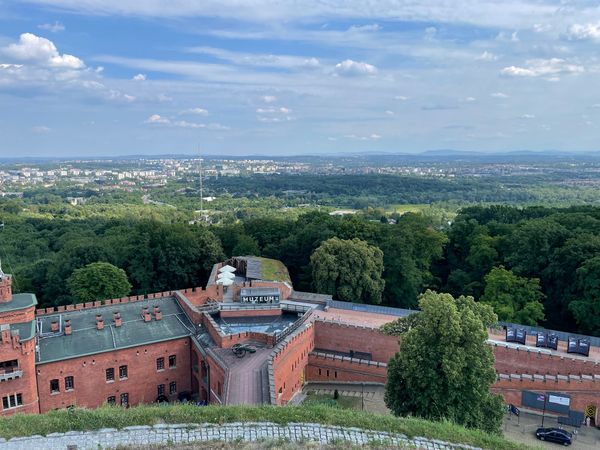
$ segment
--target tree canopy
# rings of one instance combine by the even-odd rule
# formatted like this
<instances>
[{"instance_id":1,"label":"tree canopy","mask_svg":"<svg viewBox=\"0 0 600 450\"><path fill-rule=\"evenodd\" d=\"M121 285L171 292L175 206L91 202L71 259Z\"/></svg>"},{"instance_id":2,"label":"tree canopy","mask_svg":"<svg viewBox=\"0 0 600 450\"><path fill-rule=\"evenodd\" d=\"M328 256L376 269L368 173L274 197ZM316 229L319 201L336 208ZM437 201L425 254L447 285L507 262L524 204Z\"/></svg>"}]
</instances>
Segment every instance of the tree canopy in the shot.
<instances>
[{"instance_id":1,"label":"tree canopy","mask_svg":"<svg viewBox=\"0 0 600 450\"><path fill-rule=\"evenodd\" d=\"M73 296L79 302L86 302L124 297L130 293L131 289L131 285L124 270L105 262L96 262L75 270L72 275L68 278L67 283L69 290Z\"/></svg>"},{"instance_id":2,"label":"tree canopy","mask_svg":"<svg viewBox=\"0 0 600 450\"><path fill-rule=\"evenodd\" d=\"M492 306L500 321L511 322L534 326L544 319L544 307L541 301L543 297L538 278L530 279L514 275L513 272L502 267L494 267L485 277L485 288L484 293L480 300Z\"/></svg>"},{"instance_id":3,"label":"tree canopy","mask_svg":"<svg viewBox=\"0 0 600 450\"><path fill-rule=\"evenodd\" d=\"M381 303L385 282L382 278L383 266L383 252L378 248L360 239L345 240L337 238L331 238L324 242L315 250L310 259L311 261L314 287L318 292L332 295L339 300L376 304Z\"/></svg>"},{"instance_id":4,"label":"tree canopy","mask_svg":"<svg viewBox=\"0 0 600 450\"><path fill-rule=\"evenodd\" d=\"M468 427L479 428L491 433L499 433L504 410L501 398L488 390L497 378L493 367L494 359L491 348L487 343L487 327L496 322L496 316L489 305L478 303L471 297L462 296L456 299L449 294L439 294L429 290L420 296L419 303L421 310L415 323L401 335L401 350L388 363L388 378L385 395L385 402L395 415L412 415L434 420L449 419Z\"/></svg>"}]
</instances>

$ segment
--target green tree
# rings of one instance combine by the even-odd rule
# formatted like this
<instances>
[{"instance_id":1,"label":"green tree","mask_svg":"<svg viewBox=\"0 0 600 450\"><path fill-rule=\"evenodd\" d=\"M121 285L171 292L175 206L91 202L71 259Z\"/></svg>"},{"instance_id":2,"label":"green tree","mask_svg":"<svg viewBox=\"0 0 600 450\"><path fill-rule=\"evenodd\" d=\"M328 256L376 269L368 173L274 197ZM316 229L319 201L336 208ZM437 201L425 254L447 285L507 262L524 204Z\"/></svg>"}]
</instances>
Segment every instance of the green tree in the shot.
<instances>
[{"instance_id":1,"label":"green tree","mask_svg":"<svg viewBox=\"0 0 600 450\"><path fill-rule=\"evenodd\" d=\"M314 287L318 292L329 294L340 300L362 303L372 303L377 304L381 302L385 282L382 278L383 264L383 253L379 248L370 245L366 242L359 239L345 240L337 238L331 238L320 245L312 254L311 261Z\"/></svg>"},{"instance_id":2,"label":"green tree","mask_svg":"<svg viewBox=\"0 0 600 450\"><path fill-rule=\"evenodd\" d=\"M531 279L514 275L513 272L502 267L494 267L485 277L485 288L484 293L480 300L492 306L501 321L505 321L534 326L544 319L544 307L541 301L544 296L540 287L539 279L535 278Z\"/></svg>"},{"instance_id":3,"label":"green tree","mask_svg":"<svg viewBox=\"0 0 600 450\"><path fill-rule=\"evenodd\" d=\"M129 294L131 287L125 271L111 264L103 262L96 262L75 270L72 275L68 278L67 283L68 288L73 296L80 302L85 302L108 299L123 297Z\"/></svg>"},{"instance_id":4,"label":"green tree","mask_svg":"<svg viewBox=\"0 0 600 450\"><path fill-rule=\"evenodd\" d=\"M237 242L232 251L232 256L244 256L248 255L259 256L260 254L260 250L257 241L252 237L245 234L238 236Z\"/></svg>"},{"instance_id":5,"label":"green tree","mask_svg":"<svg viewBox=\"0 0 600 450\"><path fill-rule=\"evenodd\" d=\"M596 336L600 336L600 257L596 257L587 261L576 271L577 277L577 284L581 291L581 297L577 300L573 301L569 304L569 308L574 316L581 332L588 333Z\"/></svg>"},{"instance_id":6,"label":"green tree","mask_svg":"<svg viewBox=\"0 0 600 450\"><path fill-rule=\"evenodd\" d=\"M450 294L439 294L429 290L420 296L419 304L421 309L419 317L406 332L402 334L401 350L388 363L388 379L385 395L385 402L395 415L412 415L432 420L449 419L465 426L482 429L488 432L499 433L504 410L501 397L490 393L489 389L496 379L492 349L486 342L488 336L486 328L496 322L496 316L489 305L475 302L473 298L461 296L455 300Z\"/></svg>"}]
</instances>

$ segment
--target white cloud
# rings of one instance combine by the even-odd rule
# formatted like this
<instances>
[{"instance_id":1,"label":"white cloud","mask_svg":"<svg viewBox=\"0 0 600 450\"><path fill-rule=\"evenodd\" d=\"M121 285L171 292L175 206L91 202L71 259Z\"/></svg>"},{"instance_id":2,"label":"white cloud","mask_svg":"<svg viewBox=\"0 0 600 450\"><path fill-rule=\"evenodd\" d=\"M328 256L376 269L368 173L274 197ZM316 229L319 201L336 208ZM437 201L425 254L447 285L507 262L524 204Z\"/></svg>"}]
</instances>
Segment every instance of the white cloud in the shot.
<instances>
[{"instance_id":1,"label":"white cloud","mask_svg":"<svg viewBox=\"0 0 600 450\"><path fill-rule=\"evenodd\" d=\"M208 123L210 124L191 122L183 120L173 120L167 117L157 114L153 114L143 123L154 125L160 125L170 127L178 128L197 129L220 130L228 130L229 127L216 123Z\"/></svg>"},{"instance_id":2,"label":"white cloud","mask_svg":"<svg viewBox=\"0 0 600 450\"><path fill-rule=\"evenodd\" d=\"M373 32L380 31L382 28L379 24L375 23L374 24L360 25L355 25L351 26L346 30L349 32Z\"/></svg>"},{"instance_id":3,"label":"white cloud","mask_svg":"<svg viewBox=\"0 0 600 450\"><path fill-rule=\"evenodd\" d=\"M535 115L531 114L524 114L520 116L521 119L530 120L530 119L534 119L535 117Z\"/></svg>"},{"instance_id":4,"label":"white cloud","mask_svg":"<svg viewBox=\"0 0 600 450\"><path fill-rule=\"evenodd\" d=\"M513 31L515 32L510 33L503 31L501 31L496 37L497 42L498 41L505 42L519 42L520 40L518 36L518 31Z\"/></svg>"},{"instance_id":5,"label":"white cloud","mask_svg":"<svg viewBox=\"0 0 600 450\"><path fill-rule=\"evenodd\" d=\"M567 34L570 39L577 40L600 40L600 22L595 23L581 24L576 24L569 26Z\"/></svg>"},{"instance_id":6,"label":"white cloud","mask_svg":"<svg viewBox=\"0 0 600 450\"><path fill-rule=\"evenodd\" d=\"M237 52L219 48L205 46L187 48L186 51L190 53L196 53L208 55L212 57L238 65L275 68L280 68L290 70L314 69L320 67L320 62L317 58L291 55Z\"/></svg>"},{"instance_id":7,"label":"white cloud","mask_svg":"<svg viewBox=\"0 0 600 450\"><path fill-rule=\"evenodd\" d=\"M169 102L173 101L173 98L163 93L161 93L156 96L157 100L162 103Z\"/></svg>"},{"instance_id":8,"label":"white cloud","mask_svg":"<svg viewBox=\"0 0 600 450\"><path fill-rule=\"evenodd\" d=\"M401 95L398 95L394 97L395 100L404 101L405 101L409 99L409 97Z\"/></svg>"},{"instance_id":9,"label":"white cloud","mask_svg":"<svg viewBox=\"0 0 600 450\"><path fill-rule=\"evenodd\" d=\"M496 55L486 50L481 55L476 58L477 60L486 61L495 61L499 58Z\"/></svg>"},{"instance_id":10,"label":"white cloud","mask_svg":"<svg viewBox=\"0 0 600 450\"><path fill-rule=\"evenodd\" d=\"M266 95L262 97L262 100L266 103L272 103L277 101L277 97L272 95Z\"/></svg>"},{"instance_id":11,"label":"white cloud","mask_svg":"<svg viewBox=\"0 0 600 450\"><path fill-rule=\"evenodd\" d=\"M394 116L395 114L394 112L390 110L386 110L385 113L386 115L390 116Z\"/></svg>"},{"instance_id":12,"label":"white cloud","mask_svg":"<svg viewBox=\"0 0 600 450\"><path fill-rule=\"evenodd\" d=\"M207 116L209 111L203 108L195 107L197 108L191 108L183 111L179 114L189 114Z\"/></svg>"},{"instance_id":13,"label":"white cloud","mask_svg":"<svg viewBox=\"0 0 600 450\"><path fill-rule=\"evenodd\" d=\"M145 81L146 79L146 75L141 73L139 73L132 77L132 80L137 81Z\"/></svg>"},{"instance_id":14,"label":"white cloud","mask_svg":"<svg viewBox=\"0 0 600 450\"><path fill-rule=\"evenodd\" d=\"M490 96L494 98L500 98L504 99L510 97L506 94L501 92L495 92L490 94Z\"/></svg>"},{"instance_id":15,"label":"white cloud","mask_svg":"<svg viewBox=\"0 0 600 450\"><path fill-rule=\"evenodd\" d=\"M360 75L375 75L378 71L376 67L370 64L363 62L356 61L348 59L336 64L335 69L334 68L336 74L343 75L351 76Z\"/></svg>"},{"instance_id":16,"label":"white cloud","mask_svg":"<svg viewBox=\"0 0 600 450\"><path fill-rule=\"evenodd\" d=\"M584 67L580 65L570 63L560 58L553 58L549 59L533 59L527 61L527 67L511 66L502 69L501 74L509 76L524 77L538 77L542 76L546 77L551 76L555 77L560 74L573 73L579 73L584 72Z\"/></svg>"},{"instance_id":17,"label":"white cloud","mask_svg":"<svg viewBox=\"0 0 600 450\"><path fill-rule=\"evenodd\" d=\"M371 140L376 140L381 139L382 136L378 134L373 133L369 135L363 135L349 134L342 136L347 139L348 139L364 141Z\"/></svg>"},{"instance_id":18,"label":"white cloud","mask_svg":"<svg viewBox=\"0 0 600 450\"><path fill-rule=\"evenodd\" d=\"M49 31L53 33L56 33L61 32L66 30L65 26L61 23L57 21L56 20L53 24L49 23L41 24L43 25L38 25L38 28L44 30Z\"/></svg>"},{"instance_id":19,"label":"white cloud","mask_svg":"<svg viewBox=\"0 0 600 450\"><path fill-rule=\"evenodd\" d=\"M476 98L471 96L469 96L464 99L465 102L472 102L476 101Z\"/></svg>"},{"instance_id":20,"label":"white cloud","mask_svg":"<svg viewBox=\"0 0 600 450\"><path fill-rule=\"evenodd\" d=\"M39 37L30 33L24 33L20 35L19 42L11 44L4 48L0 49L1 53L20 61L25 61L46 67L65 69L82 69L86 66L82 60L72 55L66 54L60 54L53 42L45 38Z\"/></svg>"},{"instance_id":21,"label":"white cloud","mask_svg":"<svg viewBox=\"0 0 600 450\"><path fill-rule=\"evenodd\" d=\"M38 125L40 126L36 126L32 127L32 131L37 134L43 134L47 133L51 131L51 128L48 127L43 125Z\"/></svg>"},{"instance_id":22,"label":"white cloud","mask_svg":"<svg viewBox=\"0 0 600 450\"><path fill-rule=\"evenodd\" d=\"M170 124L170 120L158 114L152 114L145 122L145 123L154 124Z\"/></svg>"},{"instance_id":23,"label":"white cloud","mask_svg":"<svg viewBox=\"0 0 600 450\"><path fill-rule=\"evenodd\" d=\"M289 121L295 119L291 116L292 110L285 107L267 107L263 108L256 108L257 120L261 122L271 123Z\"/></svg>"}]
</instances>

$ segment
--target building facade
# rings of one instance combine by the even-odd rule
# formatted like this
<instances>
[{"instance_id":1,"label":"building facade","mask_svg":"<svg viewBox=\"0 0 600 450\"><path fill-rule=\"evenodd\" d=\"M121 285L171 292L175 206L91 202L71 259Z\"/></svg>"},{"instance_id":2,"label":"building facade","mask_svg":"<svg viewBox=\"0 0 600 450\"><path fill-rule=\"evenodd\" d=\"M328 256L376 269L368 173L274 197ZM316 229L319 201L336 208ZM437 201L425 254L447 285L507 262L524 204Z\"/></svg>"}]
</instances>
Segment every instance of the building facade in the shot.
<instances>
[{"instance_id":1,"label":"building facade","mask_svg":"<svg viewBox=\"0 0 600 450\"><path fill-rule=\"evenodd\" d=\"M387 362L400 348L398 338L381 334L379 326L415 311L333 301L330 296L294 291L284 266L278 261L252 257L237 257L214 266L206 287L188 289L42 309L36 309L37 302L33 294L12 294L12 277L0 272L0 392L3 404L0 414L37 413L73 406L93 408L106 404L129 405L187 400L216 404L286 404L309 382L385 383L387 379ZM570 408L579 411L597 411L600 404L600 348L593 344L588 357L567 354L566 342L560 341L556 350L535 348L535 335L531 333L523 345L508 343L498 331L490 330L488 343L493 347L498 378L492 389L508 402L520 407L526 392L557 393L570 398Z\"/></svg>"}]
</instances>

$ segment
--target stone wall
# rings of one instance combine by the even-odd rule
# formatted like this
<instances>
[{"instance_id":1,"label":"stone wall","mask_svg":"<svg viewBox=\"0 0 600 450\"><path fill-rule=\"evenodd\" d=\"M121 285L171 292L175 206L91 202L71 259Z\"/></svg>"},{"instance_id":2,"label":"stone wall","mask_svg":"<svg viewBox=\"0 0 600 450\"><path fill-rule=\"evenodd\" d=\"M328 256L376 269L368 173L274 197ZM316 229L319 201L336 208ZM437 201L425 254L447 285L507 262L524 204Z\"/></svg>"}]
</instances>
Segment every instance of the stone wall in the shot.
<instances>
[{"instance_id":1,"label":"stone wall","mask_svg":"<svg viewBox=\"0 0 600 450\"><path fill-rule=\"evenodd\" d=\"M210 424L160 424L152 426L130 426L121 430L113 429L103 429L96 431L83 432L73 431L65 433L54 433L47 436L36 436L21 438L14 438L8 441L0 440L0 445L3 450L50 450L65 449L69 446L76 446L71 448L79 450L92 450L114 448L118 446L141 446L161 444L174 444L196 442L226 441L230 442L245 441L278 441L283 440L295 442L313 441L324 444L346 441L358 446L370 443L384 443L391 446L432 450L475 449L474 447L427 439L419 437L411 438L401 434L305 423L292 423L282 425L267 423L231 423L222 425Z\"/></svg>"}]
</instances>

